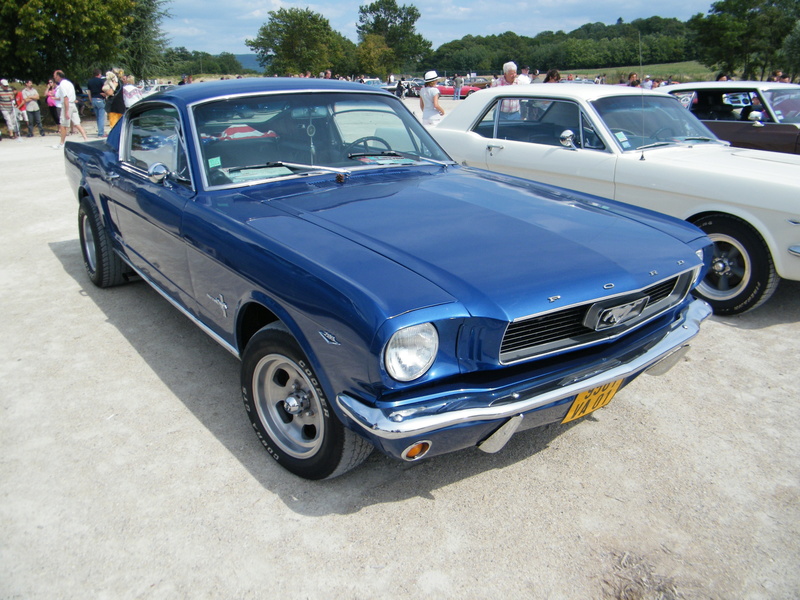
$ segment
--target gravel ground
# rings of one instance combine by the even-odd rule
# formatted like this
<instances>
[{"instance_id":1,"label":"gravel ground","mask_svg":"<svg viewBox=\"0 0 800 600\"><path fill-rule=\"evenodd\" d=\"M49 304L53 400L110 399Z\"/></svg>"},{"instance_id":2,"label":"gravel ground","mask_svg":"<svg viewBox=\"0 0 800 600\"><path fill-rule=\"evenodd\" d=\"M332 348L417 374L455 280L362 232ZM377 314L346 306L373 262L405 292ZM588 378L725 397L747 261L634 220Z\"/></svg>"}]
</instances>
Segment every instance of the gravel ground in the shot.
<instances>
[{"instance_id":1,"label":"gravel ground","mask_svg":"<svg viewBox=\"0 0 800 600\"><path fill-rule=\"evenodd\" d=\"M272 463L252 432L239 398L238 363L143 283L99 291L85 277L77 239L77 202L67 183L56 135L0 143L3 219L0 228L3 334L0 456L0 598L78 598L479 598L518 597L560 599L618 598L789 599L800 597L800 518L797 359L800 352L800 283L782 282L773 300L751 314L707 321L687 358L662 378L642 377L621 392L609 406L576 423L520 433L496 456L470 450L409 466L374 453L362 467L332 482L305 482Z\"/></svg>"}]
</instances>

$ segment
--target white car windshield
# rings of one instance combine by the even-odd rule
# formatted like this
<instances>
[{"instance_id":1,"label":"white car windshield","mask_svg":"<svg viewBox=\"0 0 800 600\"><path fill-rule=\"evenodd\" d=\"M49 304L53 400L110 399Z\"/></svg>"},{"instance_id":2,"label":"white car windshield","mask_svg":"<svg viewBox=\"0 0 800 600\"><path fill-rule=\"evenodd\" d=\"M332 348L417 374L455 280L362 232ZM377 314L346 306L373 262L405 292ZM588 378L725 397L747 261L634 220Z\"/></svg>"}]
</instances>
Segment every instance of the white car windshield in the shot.
<instances>
[{"instance_id":1,"label":"white car windshield","mask_svg":"<svg viewBox=\"0 0 800 600\"><path fill-rule=\"evenodd\" d=\"M376 168L436 162L452 162L417 120L394 97L371 94L331 93L302 93L296 94L262 95L214 100L196 105L192 109L195 130L199 140L200 154L207 185L211 187L251 184L260 181L292 176L304 176L321 172L345 173L357 169Z\"/></svg>"},{"instance_id":2,"label":"white car windshield","mask_svg":"<svg viewBox=\"0 0 800 600\"><path fill-rule=\"evenodd\" d=\"M686 142L719 142L714 134L684 108L677 99L643 94L639 96L616 96L601 98L592 102L592 104L622 149L627 151Z\"/></svg>"},{"instance_id":3,"label":"white car windshield","mask_svg":"<svg viewBox=\"0 0 800 600\"><path fill-rule=\"evenodd\" d=\"M765 94L779 122L786 123L800 123L800 87L796 90L779 89L766 91Z\"/></svg>"}]
</instances>

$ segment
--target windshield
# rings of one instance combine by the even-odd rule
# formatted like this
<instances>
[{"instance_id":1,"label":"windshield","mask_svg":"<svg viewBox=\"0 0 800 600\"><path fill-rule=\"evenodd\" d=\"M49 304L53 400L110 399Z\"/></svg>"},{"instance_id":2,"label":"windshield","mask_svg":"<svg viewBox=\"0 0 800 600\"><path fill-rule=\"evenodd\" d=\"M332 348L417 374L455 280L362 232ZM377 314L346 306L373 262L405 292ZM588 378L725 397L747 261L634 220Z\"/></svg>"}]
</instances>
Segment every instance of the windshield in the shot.
<instances>
[{"instance_id":1,"label":"windshield","mask_svg":"<svg viewBox=\"0 0 800 600\"><path fill-rule=\"evenodd\" d=\"M773 110L779 122L786 123L800 123L800 86L798 89L784 90L785 89L765 91L765 95Z\"/></svg>"},{"instance_id":2,"label":"windshield","mask_svg":"<svg viewBox=\"0 0 800 600\"><path fill-rule=\"evenodd\" d=\"M640 96L618 96L602 98L591 102L622 149L626 151L690 141L700 141L717 142L717 138L695 117L684 108L677 98L656 96L644 94Z\"/></svg>"},{"instance_id":3,"label":"windshield","mask_svg":"<svg viewBox=\"0 0 800 600\"><path fill-rule=\"evenodd\" d=\"M355 93L305 93L299 94L264 95L216 100L194 106L192 110L194 124L200 143L200 153L206 184L211 187L251 184L255 182L290 176L304 176L321 172L346 173L358 169L436 162L451 162L449 158L433 140L418 120L393 97Z\"/></svg>"}]
</instances>

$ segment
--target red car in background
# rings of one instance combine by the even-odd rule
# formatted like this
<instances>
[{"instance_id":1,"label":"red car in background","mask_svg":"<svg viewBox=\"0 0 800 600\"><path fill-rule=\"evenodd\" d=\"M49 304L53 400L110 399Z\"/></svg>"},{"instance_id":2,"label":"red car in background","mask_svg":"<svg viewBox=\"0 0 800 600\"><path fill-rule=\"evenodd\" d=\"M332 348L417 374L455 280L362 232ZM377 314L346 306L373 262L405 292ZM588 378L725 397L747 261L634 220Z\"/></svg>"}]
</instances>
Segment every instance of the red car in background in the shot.
<instances>
[{"instance_id":1,"label":"red car in background","mask_svg":"<svg viewBox=\"0 0 800 600\"><path fill-rule=\"evenodd\" d=\"M454 96L454 87L451 81L447 81L436 86L439 90L441 96ZM475 86L465 85L461 88L460 98L462 99L481 89L481 88Z\"/></svg>"}]
</instances>

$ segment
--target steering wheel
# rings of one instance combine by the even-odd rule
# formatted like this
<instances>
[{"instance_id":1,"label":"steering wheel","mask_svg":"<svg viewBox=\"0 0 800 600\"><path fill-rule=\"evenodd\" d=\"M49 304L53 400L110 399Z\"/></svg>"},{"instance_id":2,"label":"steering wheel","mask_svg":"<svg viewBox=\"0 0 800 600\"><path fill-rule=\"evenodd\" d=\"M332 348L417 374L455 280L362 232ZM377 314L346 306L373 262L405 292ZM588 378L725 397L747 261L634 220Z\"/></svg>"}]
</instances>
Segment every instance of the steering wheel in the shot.
<instances>
[{"instance_id":1,"label":"steering wheel","mask_svg":"<svg viewBox=\"0 0 800 600\"><path fill-rule=\"evenodd\" d=\"M674 130L669 126L663 126L650 135L650 138L658 141L669 138L674 138L675 136ZM662 137L660 134L664 133L669 131L669 135Z\"/></svg>"},{"instance_id":2,"label":"steering wheel","mask_svg":"<svg viewBox=\"0 0 800 600\"><path fill-rule=\"evenodd\" d=\"M368 143L373 141L381 144L385 146L386 150L391 150L391 145L385 140L377 136L364 136L347 145L344 153L349 154L356 150L358 146L362 146L364 152L369 152L370 150Z\"/></svg>"}]
</instances>

